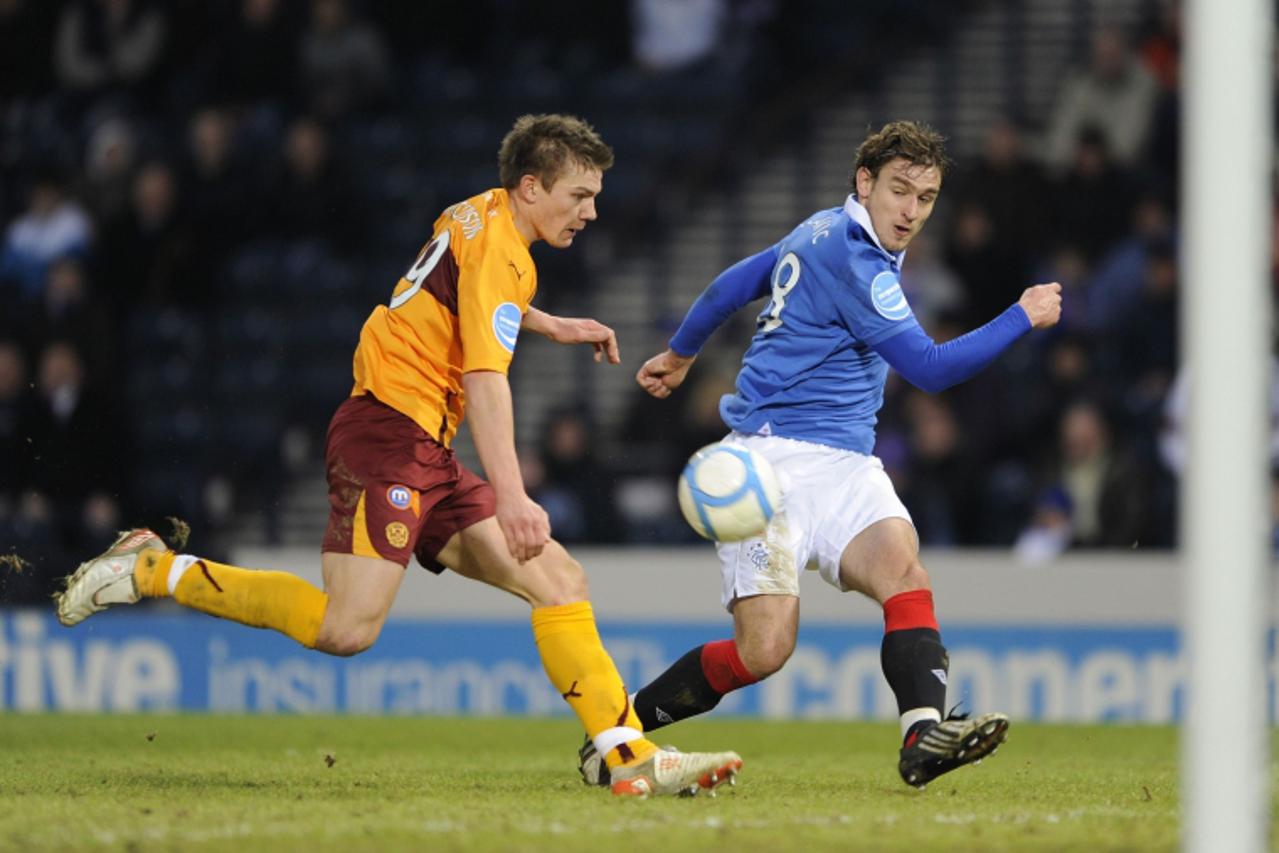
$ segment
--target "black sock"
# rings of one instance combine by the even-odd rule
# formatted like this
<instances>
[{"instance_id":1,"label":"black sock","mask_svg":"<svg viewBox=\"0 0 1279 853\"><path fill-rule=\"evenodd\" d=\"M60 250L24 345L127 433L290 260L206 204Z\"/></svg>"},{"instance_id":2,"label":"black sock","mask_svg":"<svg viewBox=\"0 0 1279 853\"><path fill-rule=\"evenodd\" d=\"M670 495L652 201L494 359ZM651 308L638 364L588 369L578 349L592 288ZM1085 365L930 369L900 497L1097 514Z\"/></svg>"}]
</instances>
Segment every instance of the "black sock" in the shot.
<instances>
[{"instance_id":1,"label":"black sock","mask_svg":"<svg viewBox=\"0 0 1279 853\"><path fill-rule=\"evenodd\" d=\"M663 673L637 693L633 702L633 707L647 733L669 724L713 709L723 696L710 685L703 670L701 656L703 647L699 646L691 650L673 664Z\"/></svg>"},{"instance_id":2,"label":"black sock","mask_svg":"<svg viewBox=\"0 0 1279 853\"><path fill-rule=\"evenodd\" d=\"M911 628L886 632L881 649L881 664L887 680L896 697L900 714L916 708L933 707L941 715L944 709L949 661L945 647L941 643L939 633L931 628Z\"/></svg>"}]
</instances>

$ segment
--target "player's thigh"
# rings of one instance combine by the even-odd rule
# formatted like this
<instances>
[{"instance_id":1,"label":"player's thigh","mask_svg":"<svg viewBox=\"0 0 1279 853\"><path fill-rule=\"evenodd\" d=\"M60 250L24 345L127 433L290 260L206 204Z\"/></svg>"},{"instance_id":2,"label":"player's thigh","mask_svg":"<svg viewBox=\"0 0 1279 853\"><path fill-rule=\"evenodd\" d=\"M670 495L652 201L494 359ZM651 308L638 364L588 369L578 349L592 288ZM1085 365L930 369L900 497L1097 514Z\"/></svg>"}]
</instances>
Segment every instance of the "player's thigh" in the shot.
<instances>
[{"instance_id":1,"label":"player's thigh","mask_svg":"<svg viewBox=\"0 0 1279 853\"><path fill-rule=\"evenodd\" d=\"M919 559L918 540L914 526L905 518L892 517L879 520L858 533L846 546L839 558L839 578L844 588L860 592L882 604L889 597L908 590L929 588L929 580Z\"/></svg>"},{"instance_id":2,"label":"player's thigh","mask_svg":"<svg viewBox=\"0 0 1279 853\"><path fill-rule=\"evenodd\" d=\"M799 620L799 598L795 595L773 595L769 594L740 598L733 602L734 633L739 655L749 671L758 678L766 677L781 668L793 651L796 643Z\"/></svg>"},{"instance_id":3,"label":"player's thigh","mask_svg":"<svg viewBox=\"0 0 1279 853\"><path fill-rule=\"evenodd\" d=\"M322 556L322 572L328 603L317 643L322 649L342 654L351 654L369 647L377 637L385 621L403 579L404 568L393 561L346 553L324 552Z\"/></svg>"},{"instance_id":4,"label":"player's thigh","mask_svg":"<svg viewBox=\"0 0 1279 853\"><path fill-rule=\"evenodd\" d=\"M479 581L514 594L536 607L564 604L585 600L588 594L585 573L564 547L554 540L549 540L539 556L521 563L510 554L506 540L495 517L489 517L455 533L435 556L436 561L464 577Z\"/></svg>"}]
</instances>

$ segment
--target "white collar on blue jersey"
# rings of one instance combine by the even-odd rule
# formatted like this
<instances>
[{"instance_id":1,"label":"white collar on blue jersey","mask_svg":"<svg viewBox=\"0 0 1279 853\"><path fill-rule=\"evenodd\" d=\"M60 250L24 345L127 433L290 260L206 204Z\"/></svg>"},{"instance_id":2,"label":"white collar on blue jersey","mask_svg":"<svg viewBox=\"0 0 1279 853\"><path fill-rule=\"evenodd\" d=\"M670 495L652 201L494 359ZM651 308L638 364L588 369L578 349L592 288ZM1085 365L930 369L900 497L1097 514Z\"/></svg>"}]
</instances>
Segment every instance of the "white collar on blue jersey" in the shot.
<instances>
[{"instance_id":1,"label":"white collar on blue jersey","mask_svg":"<svg viewBox=\"0 0 1279 853\"><path fill-rule=\"evenodd\" d=\"M868 212L859 202L851 192L847 197L844 206L844 210L852 220L859 224L870 237L876 246L886 253L895 258L899 268L904 261L905 249L898 252L890 252L883 247L875 231Z\"/></svg>"}]
</instances>

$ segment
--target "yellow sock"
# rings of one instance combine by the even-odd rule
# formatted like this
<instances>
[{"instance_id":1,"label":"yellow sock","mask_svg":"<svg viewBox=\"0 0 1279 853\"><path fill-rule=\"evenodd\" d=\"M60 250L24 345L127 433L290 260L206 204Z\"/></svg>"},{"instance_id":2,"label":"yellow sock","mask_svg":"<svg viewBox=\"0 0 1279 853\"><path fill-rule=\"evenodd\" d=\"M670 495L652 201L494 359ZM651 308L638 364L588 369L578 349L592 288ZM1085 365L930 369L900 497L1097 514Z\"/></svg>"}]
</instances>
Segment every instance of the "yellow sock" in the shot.
<instances>
[{"instance_id":1,"label":"yellow sock","mask_svg":"<svg viewBox=\"0 0 1279 853\"><path fill-rule=\"evenodd\" d=\"M135 583L142 597L164 597L169 594L167 586L168 573L176 554L172 551L159 552L148 548L140 553L135 568Z\"/></svg>"},{"instance_id":2,"label":"yellow sock","mask_svg":"<svg viewBox=\"0 0 1279 853\"><path fill-rule=\"evenodd\" d=\"M590 603L585 601L564 605L535 608L532 613L533 633L548 677L576 714L591 737L606 734L606 742L616 742L604 755L609 768L645 759L656 751L656 746L643 737L641 725L632 707L623 682L599 637Z\"/></svg>"},{"instance_id":3,"label":"yellow sock","mask_svg":"<svg viewBox=\"0 0 1279 853\"><path fill-rule=\"evenodd\" d=\"M328 598L325 593L301 578L286 572L245 569L172 552L143 551L135 568L135 580L142 595L149 597L169 596L170 575L175 569L181 571L172 595L177 602L199 611L254 627L270 628L285 634L308 648L313 648L327 607Z\"/></svg>"}]
</instances>

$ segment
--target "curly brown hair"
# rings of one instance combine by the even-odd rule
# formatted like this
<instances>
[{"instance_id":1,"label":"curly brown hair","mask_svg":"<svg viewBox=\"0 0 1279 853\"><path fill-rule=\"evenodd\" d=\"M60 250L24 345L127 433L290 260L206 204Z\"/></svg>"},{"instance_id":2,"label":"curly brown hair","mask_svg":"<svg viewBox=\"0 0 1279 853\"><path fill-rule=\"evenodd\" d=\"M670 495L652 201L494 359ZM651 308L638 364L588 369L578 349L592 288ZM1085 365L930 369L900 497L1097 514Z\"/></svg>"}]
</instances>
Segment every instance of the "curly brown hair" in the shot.
<instances>
[{"instance_id":1,"label":"curly brown hair","mask_svg":"<svg viewBox=\"0 0 1279 853\"><path fill-rule=\"evenodd\" d=\"M615 155L590 124L574 116L555 114L529 115L520 116L503 139L499 151L499 173L503 188L514 189L525 174L535 175L547 189L551 188L571 163L604 171L613 165Z\"/></svg>"},{"instance_id":2,"label":"curly brown hair","mask_svg":"<svg viewBox=\"0 0 1279 853\"><path fill-rule=\"evenodd\" d=\"M919 122L902 120L887 123L877 132L870 134L858 148L854 167L850 176L850 185L855 191L857 171L864 166L874 178L883 166L897 158L904 158L912 164L937 168L942 178L953 164L945 150L945 137L929 125Z\"/></svg>"}]
</instances>

